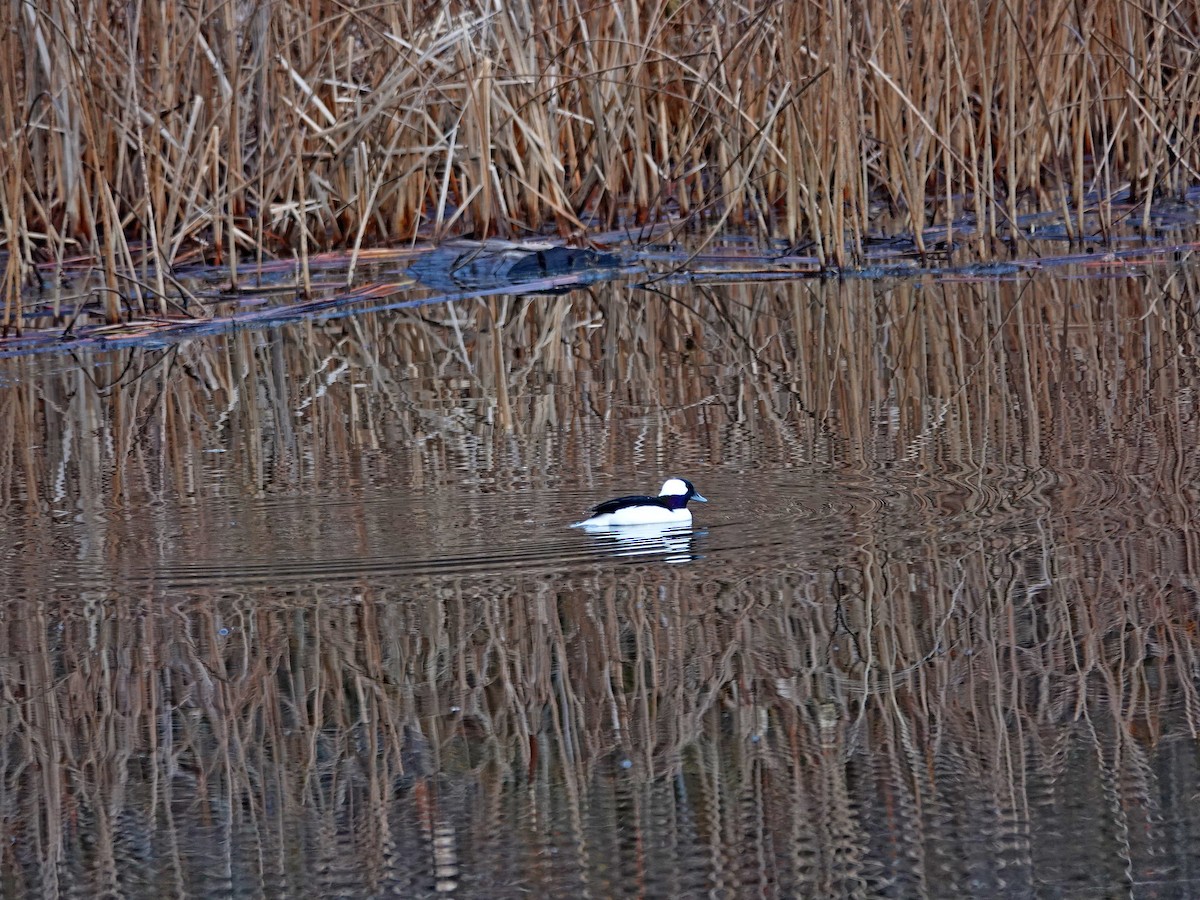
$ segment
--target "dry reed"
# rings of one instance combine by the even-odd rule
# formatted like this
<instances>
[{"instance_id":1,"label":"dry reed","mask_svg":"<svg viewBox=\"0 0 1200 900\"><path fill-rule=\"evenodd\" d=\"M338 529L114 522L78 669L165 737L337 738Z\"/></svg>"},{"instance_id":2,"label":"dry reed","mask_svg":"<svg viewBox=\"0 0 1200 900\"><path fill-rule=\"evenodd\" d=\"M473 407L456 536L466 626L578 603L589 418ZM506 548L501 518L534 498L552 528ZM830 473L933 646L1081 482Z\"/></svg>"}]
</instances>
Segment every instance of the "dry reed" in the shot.
<instances>
[{"instance_id":1,"label":"dry reed","mask_svg":"<svg viewBox=\"0 0 1200 900\"><path fill-rule=\"evenodd\" d=\"M756 4L703 2L355 5L289 0L153 5L49 0L0 8L0 150L7 163L0 187L5 265L5 324L13 324L17 288L35 262L87 255L106 272L110 320L121 316L120 297L140 312L150 301L117 281L118 270L153 288L155 277L134 262L159 270L200 258L224 264L236 283L241 260L458 234L517 236L549 229L581 239L591 229L671 218L688 227L740 227L810 245L823 263L842 265L861 260L864 239L884 226L909 231L923 253L927 225L967 228L975 252L987 257L996 238L1019 240L1018 215L1035 209L1057 211L1080 238L1085 215L1098 215L1103 231L1125 216L1146 223L1155 197L1179 197L1200 179L1200 25L1189 4L1090 0L1070 5L1031 2Z\"/></svg>"}]
</instances>

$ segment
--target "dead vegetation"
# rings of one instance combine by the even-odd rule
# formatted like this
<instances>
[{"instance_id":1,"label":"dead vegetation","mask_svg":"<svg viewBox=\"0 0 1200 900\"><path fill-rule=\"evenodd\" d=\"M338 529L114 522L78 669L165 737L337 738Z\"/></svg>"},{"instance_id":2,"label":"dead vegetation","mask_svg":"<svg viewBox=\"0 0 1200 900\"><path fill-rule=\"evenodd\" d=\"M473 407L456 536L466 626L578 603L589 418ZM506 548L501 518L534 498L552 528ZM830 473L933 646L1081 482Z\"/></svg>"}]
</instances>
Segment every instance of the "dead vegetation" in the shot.
<instances>
[{"instance_id":1,"label":"dead vegetation","mask_svg":"<svg viewBox=\"0 0 1200 900\"><path fill-rule=\"evenodd\" d=\"M140 311L161 310L170 267L201 258L227 267L231 278L264 258L463 234L512 236L548 231L583 239L590 230L670 219L687 228L748 228L807 247L825 264L853 263L873 229L907 230L924 253L923 229L935 223L963 229L972 251L988 257L994 241L1017 238L1016 216L1031 209L1054 211L1078 236L1088 215L1103 229L1148 216L1155 198L1178 198L1200 170L1200 27L1193 7L1161 0L1085 0L1079 3L739 3L733 2L348 4L309 0L134 4L92 0L48 0L0 8L0 225L3 229L5 325L13 325L18 293L34 263L89 256L105 274L109 321L119 318L121 296Z\"/></svg>"}]
</instances>

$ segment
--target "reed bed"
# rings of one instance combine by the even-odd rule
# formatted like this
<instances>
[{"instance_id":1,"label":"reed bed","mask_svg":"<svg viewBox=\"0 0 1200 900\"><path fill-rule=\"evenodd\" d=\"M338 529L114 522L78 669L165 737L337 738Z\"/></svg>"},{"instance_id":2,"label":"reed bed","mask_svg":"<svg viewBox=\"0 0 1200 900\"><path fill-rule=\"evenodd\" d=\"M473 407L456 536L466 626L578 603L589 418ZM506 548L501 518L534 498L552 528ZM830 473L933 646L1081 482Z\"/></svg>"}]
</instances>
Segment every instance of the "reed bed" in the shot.
<instances>
[{"instance_id":1,"label":"reed bed","mask_svg":"<svg viewBox=\"0 0 1200 900\"><path fill-rule=\"evenodd\" d=\"M483 300L431 313L379 314L191 342L171 351L130 350L65 366L42 359L8 360L0 408L0 501L10 599L0 623L0 798L5 882L49 894L61 883L131 894L251 885L268 894L454 890L482 895L524 890L692 894L756 884L788 896L955 895L987 885L1193 883L1171 835L1194 832L1198 699L1196 474L1199 439L1195 272L1179 267L1147 279L1019 280L962 285L770 283L646 297L614 286L585 299ZM656 466L665 446L692 439L708 480L756 466L874 472L903 488L886 503L857 504L818 557L789 547L697 579L697 566L557 567L426 575L384 571L220 570L211 565L237 515L236 542L262 558L321 559L336 529L340 555L370 559L396 522L389 504L372 503L370 484L408 484L463 504L463 478L476 477L479 493L542 489ZM299 530L280 530L278 509L253 498L331 495L347 514L312 503ZM432 525L410 520L409 541Z\"/></svg>"},{"instance_id":2,"label":"reed bed","mask_svg":"<svg viewBox=\"0 0 1200 900\"><path fill-rule=\"evenodd\" d=\"M808 248L825 265L861 261L864 241L881 232L909 232L920 253L966 241L974 253L990 257L998 240L1021 241L1020 215L1031 210L1054 211L1075 238L1101 236L1124 224L1147 224L1156 201L1183 199L1200 171L1200 21L1186 3L1121 1L820 4L707 2L478 4L474 3L348 5L311 0L143 4L50 0L0 9L0 150L7 162L0 186L6 325L14 324L18 287L32 278L35 264L89 256L103 273L112 321L124 302L138 310L164 309L171 268L201 259L227 266L231 278L265 258L457 235L516 237L548 231L583 241L592 230L666 220L691 230L741 228ZM934 224L951 228L935 249L922 236Z\"/></svg>"}]
</instances>

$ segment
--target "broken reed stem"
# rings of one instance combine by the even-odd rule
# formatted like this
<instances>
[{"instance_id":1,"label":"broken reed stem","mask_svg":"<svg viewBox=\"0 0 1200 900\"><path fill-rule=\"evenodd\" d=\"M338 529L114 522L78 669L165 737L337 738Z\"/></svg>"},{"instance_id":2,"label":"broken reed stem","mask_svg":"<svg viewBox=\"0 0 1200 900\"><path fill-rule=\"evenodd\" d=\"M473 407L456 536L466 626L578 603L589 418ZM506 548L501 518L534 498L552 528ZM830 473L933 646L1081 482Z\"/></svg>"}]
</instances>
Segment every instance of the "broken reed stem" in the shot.
<instances>
[{"instance_id":1,"label":"broken reed stem","mask_svg":"<svg viewBox=\"0 0 1200 900\"><path fill-rule=\"evenodd\" d=\"M1001 5L836 3L823 7L770 4L751 11L729 0L622 7L565 0L498 9L480 2L430 8L392 5L375 13L292 0L242 6L210 0L164 10L103 0L50 0L0 11L0 55L10 60L1 116L18 178L8 180L4 227L38 246L71 241L116 240L114 228L162 267L195 250L225 262L237 280L237 235L253 234L258 256L306 253L302 245L351 248L453 233L510 234L549 227L569 236L590 227L682 215L692 227L714 220L752 224L764 235L814 243L821 258L839 265L861 259L863 238L889 217L922 244L922 230L935 222L973 230L982 255L1001 224L1016 238L1018 215L1049 207L1061 211L1073 236L1084 237L1092 212L1111 223L1110 201L1132 184L1131 200L1149 204L1156 192L1180 198L1200 170L1200 118L1196 111L1198 20L1168 0L1080 0L1065 29L1058 7L1026 0ZM309 147L301 208L294 149ZM297 215L307 228L276 228Z\"/></svg>"},{"instance_id":2,"label":"broken reed stem","mask_svg":"<svg viewBox=\"0 0 1200 900\"><path fill-rule=\"evenodd\" d=\"M311 297L312 292L309 259L309 240L307 186L303 139L300 130L296 130L294 146L295 202L295 220L298 234L300 273L304 298Z\"/></svg>"},{"instance_id":3,"label":"broken reed stem","mask_svg":"<svg viewBox=\"0 0 1200 900\"><path fill-rule=\"evenodd\" d=\"M137 159L144 204L142 215L148 237L150 251L149 260L152 264L159 315L167 315L167 298L164 271L165 261L159 241L159 227L154 194L151 189L150 163L142 121L142 110L138 90L138 74L135 64L139 51L136 42L136 30L130 37L132 43L129 49L129 74L128 85L130 92L129 102L132 112L133 129L136 140ZM135 4L134 21L139 21L141 17L141 2ZM142 278L146 277L145 267L147 260L143 254ZM161 167L162 159L155 159L154 164Z\"/></svg>"}]
</instances>

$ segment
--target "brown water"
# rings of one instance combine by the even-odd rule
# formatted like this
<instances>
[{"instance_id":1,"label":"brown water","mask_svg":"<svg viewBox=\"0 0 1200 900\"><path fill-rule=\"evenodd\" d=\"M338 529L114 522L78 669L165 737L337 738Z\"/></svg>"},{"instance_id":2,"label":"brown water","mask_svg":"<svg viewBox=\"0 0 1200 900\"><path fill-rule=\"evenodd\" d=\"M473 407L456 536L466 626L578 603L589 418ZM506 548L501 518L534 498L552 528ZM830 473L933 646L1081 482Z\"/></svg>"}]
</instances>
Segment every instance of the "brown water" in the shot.
<instances>
[{"instance_id":1,"label":"brown water","mask_svg":"<svg viewBox=\"0 0 1200 900\"><path fill-rule=\"evenodd\" d=\"M1200 432L1197 269L1167 263L1106 278L1072 269L1000 280L670 285L659 295L611 284L558 297L500 298L213 335L167 348L0 360L0 689L2 693L0 890L7 896L434 896L1188 897L1200 894L1197 481ZM691 533L626 540L586 535L566 526L601 498L654 489L666 474L689 476L706 496Z\"/></svg>"}]
</instances>

